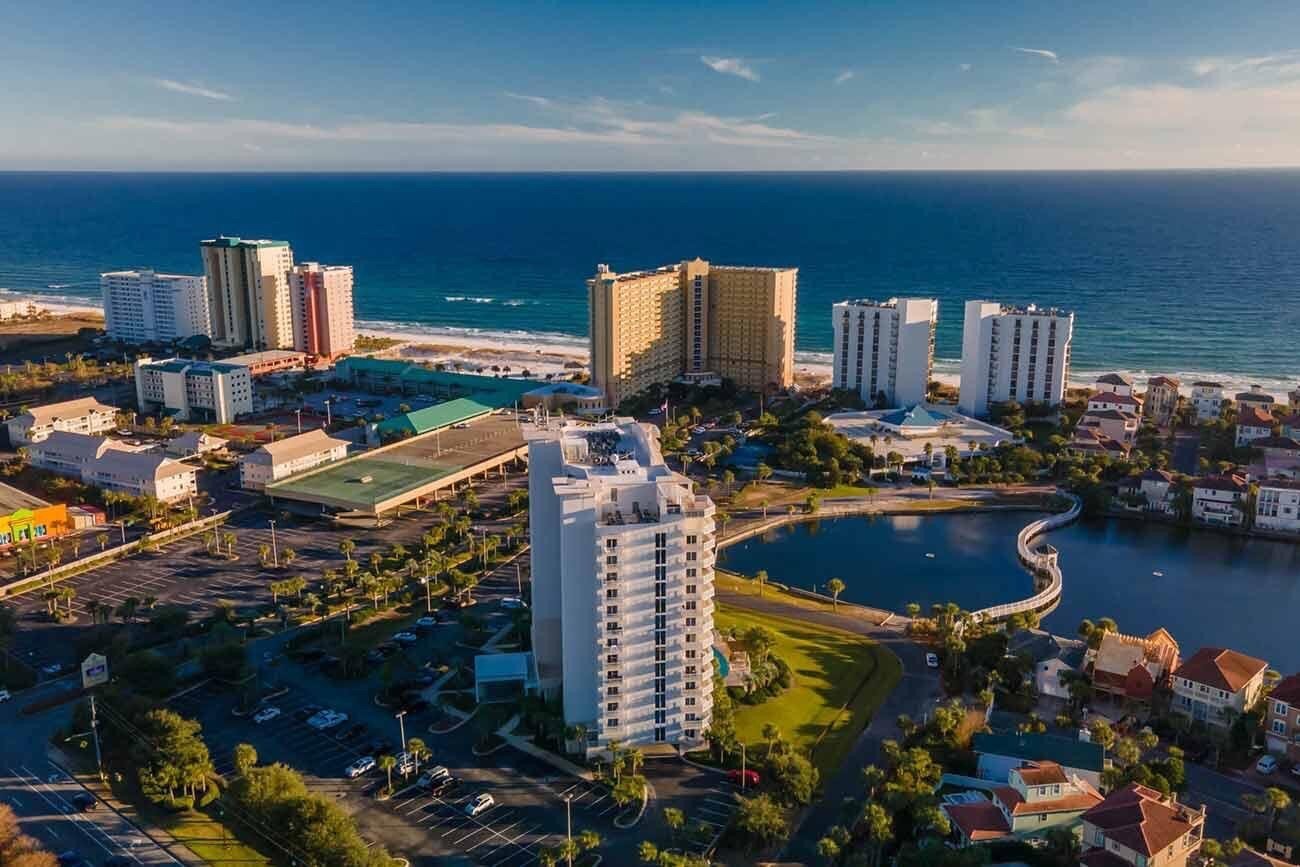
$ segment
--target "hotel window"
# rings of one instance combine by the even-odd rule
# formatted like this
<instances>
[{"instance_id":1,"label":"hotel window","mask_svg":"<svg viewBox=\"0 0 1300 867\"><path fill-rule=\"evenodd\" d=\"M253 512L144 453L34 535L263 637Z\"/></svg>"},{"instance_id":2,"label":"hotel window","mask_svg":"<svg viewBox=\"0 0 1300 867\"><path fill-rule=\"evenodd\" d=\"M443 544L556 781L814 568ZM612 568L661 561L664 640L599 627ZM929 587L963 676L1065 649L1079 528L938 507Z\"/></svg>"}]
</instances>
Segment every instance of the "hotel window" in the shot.
<instances>
[{"instance_id":1,"label":"hotel window","mask_svg":"<svg viewBox=\"0 0 1300 867\"><path fill-rule=\"evenodd\" d=\"M606 696L615 696L619 695L619 686L607 686L606 691Z\"/></svg>"},{"instance_id":2,"label":"hotel window","mask_svg":"<svg viewBox=\"0 0 1300 867\"><path fill-rule=\"evenodd\" d=\"M616 718L608 718L606 723L607 727L612 728L617 728L619 725L619 720Z\"/></svg>"}]
</instances>

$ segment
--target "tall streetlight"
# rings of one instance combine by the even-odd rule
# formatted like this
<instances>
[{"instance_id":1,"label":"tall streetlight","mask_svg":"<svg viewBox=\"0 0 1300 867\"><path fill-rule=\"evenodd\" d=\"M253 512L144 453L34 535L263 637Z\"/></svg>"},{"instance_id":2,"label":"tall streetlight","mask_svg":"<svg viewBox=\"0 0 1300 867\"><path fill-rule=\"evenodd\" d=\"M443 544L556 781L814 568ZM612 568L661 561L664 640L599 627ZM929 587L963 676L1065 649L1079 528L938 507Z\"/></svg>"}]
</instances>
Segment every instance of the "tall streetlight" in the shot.
<instances>
[{"instance_id":1,"label":"tall streetlight","mask_svg":"<svg viewBox=\"0 0 1300 867\"><path fill-rule=\"evenodd\" d=\"M572 843L571 803L572 799L572 795L565 795L566 813L566 859L568 867L572 867L572 852L573 848Z\"/></svg>"},{"instance_id":2,"label":"tall streetlight","mask_svg":"<svg viewBox=\"0 0 1300 867\"><path fill-rule=\"evenodd\" d=\"M406 742L404 726L404 718L407 712L405 709L395 714L395 716L399 723L399 727L401 742L400 740L402 750L406 750Z\"/></svg>"},{"instance_id":3,"label":"tall streetlight","mask_svg":"<svg viewBox=\"0 0 1300 867\"><path fill-rule=\"evenodd\" d=\"M302 409L298 407L295 412L297 423L297 433L300 434L302 433L302 422L301 417L302 413Z\"/></svg>"},{"instance_id":4,"label":"tall streetlight","mask_svg":"<svg viewBox=\"0 0 1300 867\"><path fill-rule=\"evenodd\" d=\"M273 566L278 567L278 552L275 529L276 525L275 520L271 519L269 522L271 533L271 542L273 557Z\"/></svg>"},{"instance_id":5,"label":"tall streetlight","mask_svg":"<svg viewBox=\"0 0 1300 867\"><path fill-rule=\"evenodd\" d=\"M327 418L326 421L326 428L328 429L331 425L332 421L331 412L331 403L329 399L324 400L324 406Z\"/></svg>"}]
</instances>

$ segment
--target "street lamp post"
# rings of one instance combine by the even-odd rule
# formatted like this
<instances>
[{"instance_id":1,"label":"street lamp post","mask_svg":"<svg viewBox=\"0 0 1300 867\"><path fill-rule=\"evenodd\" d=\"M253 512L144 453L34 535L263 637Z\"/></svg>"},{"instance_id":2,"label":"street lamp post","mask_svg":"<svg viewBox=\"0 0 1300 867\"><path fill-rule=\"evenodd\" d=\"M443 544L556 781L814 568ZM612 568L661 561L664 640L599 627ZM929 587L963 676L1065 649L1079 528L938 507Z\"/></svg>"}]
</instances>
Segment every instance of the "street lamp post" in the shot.
<instances>
[{"instance_id":1,"label":"street lamp post","mask_svg":"<svg viewBox=\"0 0 1300 867\"><path fill-rule=\"evenodd\" d=\"M741 770L740 779L741 789L744 790L746 781L746 752L745 745L742 741L740 744L741 758Z\"/></svg>"},{"instance_id":2,"label":"street lamp post","mask_svg":"<svg viewBox=\"0 0 1300 867\"><path fill-rule=\"evenodd\" d=\"M565 795L566 811L566 838L567 842L566 849L566 858L568 867L572 867L572 838L571 805L572 795Z\"/></svg>"},{"instance_id":3,"label":"street lamp post","mask_svg":"<svg viewBox=\"0 0 1300 867\"><path fill-rule=\"evenodd\" d=\"M273 566L278 567L278 552L275 529L276 524L275 520L270 520L269 522L271 533L271 542L273 557Z\"/></svg>"},{"instance_id":4,"label":"street lamp post","mask_svg":"<svg viewBox=\"0 0 1300 867\"><path fill-rule=\"evenodd\" d=\"M405 709L395 714L395 716L399 722L400 740L402 750L406 750L406 743L404 725L404 718L406 714Z\"/></svg>"},{"instance_id":5,"label":"street lamp post","mask_svg":"<svg viewBox=\"0 0 1300 867\"><path fill-rule=\"evenodd\" d=\"M425 587L426 593L426 613L431 613L432 610L431 605L431 596L430 581L427 576L419 581Z\"/></svg>"},{"instance_id":6,"label":"street lamp post","mask_svg":"<svg viewBox=\"0 0 1300 867\"><path fill-rule=\"evenodd\" d=\"M295 411L297 422L297 433L300 434L302 433L302 420L301 422L302 409L298 407Z\"/></svg>"}]
</instances>

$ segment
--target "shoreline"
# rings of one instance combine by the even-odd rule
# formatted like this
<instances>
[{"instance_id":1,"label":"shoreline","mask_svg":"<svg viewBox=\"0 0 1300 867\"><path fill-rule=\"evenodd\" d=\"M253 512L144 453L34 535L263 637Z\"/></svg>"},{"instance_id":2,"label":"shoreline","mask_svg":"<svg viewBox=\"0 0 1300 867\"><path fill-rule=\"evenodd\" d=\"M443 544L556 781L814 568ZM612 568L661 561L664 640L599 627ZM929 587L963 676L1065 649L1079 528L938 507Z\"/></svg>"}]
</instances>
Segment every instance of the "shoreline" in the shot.
<instances>
[{"instance_id":1,"label":"shoreline","mask_svg":"<svg viewBox=\"0 0 1300 867\"><path fill-rule=\"evenodd\" d=\"M526 369L534 375L566 373L588 366L587 337L553 332L532 332L357 319L356 333L399 340L403 345L386 350L384 354L413 360L452 363L460 360L466 368L490 371L493 365L514 373ZM1096 369L1073 366L1069 388L1089 388L1104 373L1121 373L1132 377L1139 387L1152 375L1174 376L1182 382L1180 393L1189 395L1193 381L1207 380L1221 383L1226 393L1244 391L1256 384L1284 402L1288 392L1300 384L1296 378L1193 370L1150 370L1143 368L1111 367ZM82 301L65 296L52 299L45 295L0 290L0 300L30 299L56 314L92 313L103 316L103 307L88 299ZM831 353L813 350L795 350L796 378L808 384L826 383L832 376ZM935 358L933 379L947 386L959 386L960 359Z\"/></svg>"}]
</instances>

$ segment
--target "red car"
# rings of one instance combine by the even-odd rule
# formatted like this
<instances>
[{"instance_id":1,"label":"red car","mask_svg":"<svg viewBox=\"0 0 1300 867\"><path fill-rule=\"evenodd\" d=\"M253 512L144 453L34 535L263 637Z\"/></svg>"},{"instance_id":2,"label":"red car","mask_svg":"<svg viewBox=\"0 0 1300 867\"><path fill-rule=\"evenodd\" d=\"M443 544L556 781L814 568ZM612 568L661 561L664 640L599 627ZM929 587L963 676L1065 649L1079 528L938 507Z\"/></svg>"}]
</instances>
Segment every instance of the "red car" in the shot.
<instances>
[{"instance_id":1,"label":"red car","mask_svg":"<svg viewBox=\"0 0 1300 867\"><path fill-rule=\"evenodd\" d=\"M728 772L728 780L733 783L745 787L757 787L760 782L760 775L755 771L746 769L743 773L739 770L733 770Z\"/></svg>"}]
</instances>

